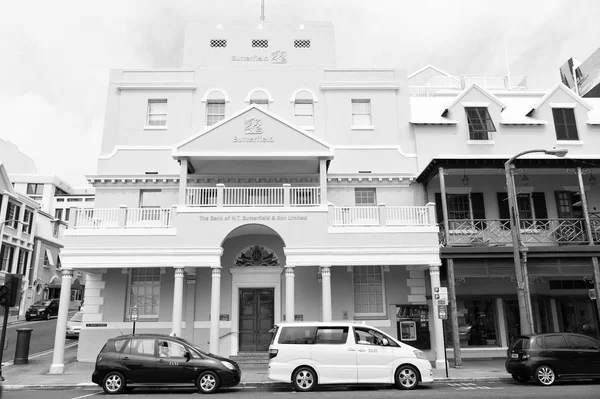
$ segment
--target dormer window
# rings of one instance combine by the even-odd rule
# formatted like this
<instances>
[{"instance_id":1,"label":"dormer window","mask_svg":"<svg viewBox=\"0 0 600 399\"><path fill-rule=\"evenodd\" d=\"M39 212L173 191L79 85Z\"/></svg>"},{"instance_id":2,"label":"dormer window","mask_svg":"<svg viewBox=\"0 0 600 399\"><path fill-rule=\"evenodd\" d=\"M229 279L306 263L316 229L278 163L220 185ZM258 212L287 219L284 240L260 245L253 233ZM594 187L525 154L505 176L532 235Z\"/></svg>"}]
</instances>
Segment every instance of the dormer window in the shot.
<instances>
[{"instance_id":1,"label":"dormer window","mask_svg":"<svg viewBox=\"0 0 600 399\"><path fill-rule=\"evenodd\" d=\"M469 140L492 140L491 132L496 132L496 130L490 115L486 107L465 107L469 130Z\"/></svg>"},{"instance_id":2,"label":"dormer window","mask_svg":"<svg viewBox=\"0 0 600 399\"><path fill-rule=\"evenodd\" d=\"M579 140L578 135L575 117L574 110L573 108L554 108L552 109L555 128L556 132L557 140L563 140L568 141L572 140L575 141Z\"/></svg>"},{"instance_id":3,"label":"dormer window","mask_svg":"<svg viewBox=\"0 0 600 399\"><path fill-rule=\"evenodd\" d=\"M268 40L266 39L253 39L252 42L252 47L255 48L268 48Z\"/></svg>"}]
</instances>

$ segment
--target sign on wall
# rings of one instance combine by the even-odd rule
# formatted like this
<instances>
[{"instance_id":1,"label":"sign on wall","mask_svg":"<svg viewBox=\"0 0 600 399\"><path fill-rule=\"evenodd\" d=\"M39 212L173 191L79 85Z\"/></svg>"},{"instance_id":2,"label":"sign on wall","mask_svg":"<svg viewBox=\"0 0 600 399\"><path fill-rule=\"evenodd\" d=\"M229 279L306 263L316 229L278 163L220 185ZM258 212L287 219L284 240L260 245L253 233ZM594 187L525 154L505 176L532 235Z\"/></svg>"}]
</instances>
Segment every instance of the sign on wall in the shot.
<instances>
[{"instance_id":1,"label":"sign on wall","mask_svg":"<svg viewBox=\"0 0 600 399\"><path fill-rule=\"evenodd\" d=\"M434 299L438 305L440 305L444 306L448 305L448 298L447 287L435 287L434 290Z\"/></svg>"}]
</instances>

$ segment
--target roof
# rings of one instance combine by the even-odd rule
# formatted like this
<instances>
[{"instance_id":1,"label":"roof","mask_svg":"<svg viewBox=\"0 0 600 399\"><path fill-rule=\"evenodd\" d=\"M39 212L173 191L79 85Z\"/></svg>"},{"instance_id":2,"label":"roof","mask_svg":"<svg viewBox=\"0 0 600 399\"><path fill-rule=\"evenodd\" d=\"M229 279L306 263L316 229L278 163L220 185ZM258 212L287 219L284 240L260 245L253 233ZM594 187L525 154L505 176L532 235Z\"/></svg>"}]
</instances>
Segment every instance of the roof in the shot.
<instances>
[{"instance_id":1,"label":"roof","mask_svg":"<svg viewBox=\"0 0 600 399\"><path fill-rule=\"evenodd\" d=\"M428 124L447 125L458 124L458 121L441 116L445 109L448 102L448 97L410 97L411 114L410 123L415 124Z\"/></svg>"},{"instance_id":2,"label":"roof","mask_svg":"<svg viewBox=\"0 0 600 399\"><path fill-rule=\"evenodd\" d=\"M454 107L461 99L468 95L468 93L475 90L478 91L495 103L503 110L506 108L506 105L502 102L494 95L488 91L484 89L476 83L472 83L472 84L456 96L456 97L450 104L445 107L445 111L450 109Z\"/></svg>"},{"instance_id":3,"label":"roof","mask_svg":"<svg viewBox=\"0 0 600 399\"><path fill-rule=\"evenodd\" d=\"M575 101L579 103L583 106L589 110L591 109L589 105L582 98L577 95L570 89L562 83L559 83L552 89L546 93L546 94L538 103L534 104L530 112L539 108L549 100L557 91L561 90L569 96Z\"/></svg>"},{"instance_id":4,"label":"roof","mask_svg":"<svg viewBox=\"0 0 600 399\"><path fill-rule=\"evenodd\" d=\"M428 69L432 69L440 73L441 75L451 77L455 79L459 82L461 80L452 75L430 64L428 64L423 67L409 75L408 74L408 79L409 79L415 76Z\"/></svg>"}]
</instances>

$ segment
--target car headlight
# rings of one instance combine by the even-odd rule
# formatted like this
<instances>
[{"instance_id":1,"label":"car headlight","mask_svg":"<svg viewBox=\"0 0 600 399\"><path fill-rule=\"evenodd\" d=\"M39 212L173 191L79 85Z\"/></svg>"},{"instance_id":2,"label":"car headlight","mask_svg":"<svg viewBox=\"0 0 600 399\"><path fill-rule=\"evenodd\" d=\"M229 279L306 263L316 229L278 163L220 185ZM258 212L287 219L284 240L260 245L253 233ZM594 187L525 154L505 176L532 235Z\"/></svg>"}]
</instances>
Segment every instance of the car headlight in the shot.
<instances>
[{"instance_id":1,"label":"car headlight","mask_svg":"<svg viewBox=\"0 0 600 399\"><path fill-rule=\"evenodd\" d=\"M227 368L231 370L235 370L235 366L231 363L226 361L221 361L222 364Z\"/></svg>"},{"instance_id":2,"label":"car headlight","mask_svg":"<svg viewBox=\"0 0 600 399\"><path fill-rule=\"evenodd\" d=\"M38 310L39 312L43 312L46 311L46 308L39 308Z\"/></svg>"},{"instance_id":3,"label":"car headlight","mask_svg":"<svg viewBox=\"0 0 600 399\"><path fill-rule=\"evenodd\" d=\"M415 350L413 351L416 357L420 359L427 360L427 358L424 353L423 351L419 350Z\"/></svg>"}]
</instances>

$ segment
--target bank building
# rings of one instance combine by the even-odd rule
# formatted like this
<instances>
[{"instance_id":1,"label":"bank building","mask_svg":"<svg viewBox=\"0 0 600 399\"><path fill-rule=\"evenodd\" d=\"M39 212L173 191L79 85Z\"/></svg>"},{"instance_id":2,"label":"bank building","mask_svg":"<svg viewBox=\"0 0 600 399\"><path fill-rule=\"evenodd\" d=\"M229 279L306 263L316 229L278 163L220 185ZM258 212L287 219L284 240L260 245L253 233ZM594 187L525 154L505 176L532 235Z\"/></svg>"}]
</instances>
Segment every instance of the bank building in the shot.
<instances>
[{"instance_id":1,"label":"bank building","mask_svg":"<svg viewBox=\"0 0 600 399\"><path fill-rule=\"evenodd\" d=\"M524 242L528 249L529 283L535 325L538 331L562 331L573 328L597 336L597 305L587 296L594 285L593 260L598 254L600 194L594 178L599 173L600 115L592 98L585 101L561 84L543 93L512 84L507 78L479 78L450 75L431 65L409 75L402 69L344 69L336 66L333 24L317 22L292 23L194 23L186 29L182 68L153 70L111 70L101 150L96 174L86 177L96 190L94 209L73 209L62 257L63 286L75 269L88 273L84 302L84 326L80 334L78 361L93 361L108 337L132 332L131 307L137 307L136 332L174 333L224 357L266 353L274 324L284 321L363 321L423 350L436 367L444 366L444 345L452 358L452 337L460 338L463 357L504 357L511 338L520 332L515 275L503 163L515 153L533 148L567 147L570 154L563 159L539 152L518 159L515 176ZM441 319L437 287L449 287L456 304L456 326ZM62 357L56 355L51 372L62 373ZM61 327L66 314L60 316L56 349L61 352Z\"/></svg>"}]
</instances>

